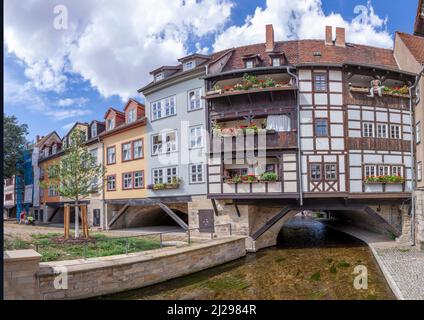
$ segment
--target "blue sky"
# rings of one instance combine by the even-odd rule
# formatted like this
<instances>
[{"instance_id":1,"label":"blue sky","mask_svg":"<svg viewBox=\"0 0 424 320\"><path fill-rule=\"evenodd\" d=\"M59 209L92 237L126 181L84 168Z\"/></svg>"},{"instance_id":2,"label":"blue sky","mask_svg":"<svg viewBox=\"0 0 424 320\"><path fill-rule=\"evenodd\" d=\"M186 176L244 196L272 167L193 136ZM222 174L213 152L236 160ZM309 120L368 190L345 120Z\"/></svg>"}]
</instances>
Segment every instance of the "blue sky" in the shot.
<instances>
[{"instance_id":1,"label":"blue sky","mask_svg":"<svg viewBox=\"0 0 424 320\"><path fill-rule=\"evenodd\" d=\"M99 0L34 1L24 0L19 1L5 0L5 12L4 74L5 78L4 97L4 110L7 115L16 115L21 123L28 123L30 133L28 138L32 140L37 134L44 135L55 129L61 136L77 121L102 120L106 109L111 106L121 109L128 97L132 96L142 101L142 97L137 94L137 89L149 81L148 71L164 64L176 64L176 59L192 52L209 52L226 47L263 41L264 23L274 23L277 41L295 38L322 38L325 23L347 27L348 38L377 46L390 47L395 30L412 33L417 1L411 0L403 2L376 0L369 3L365 0L344 1L340 0L259 1L255 0L234 1L230 0L186 0L186 6L180 4L170 8L166 0L141 0L136 3L124 0L119 7L105 8ZM68 28L64 32L52 29L48 17L54 20L53 7L64 2L68 13ZM358 4L367 7L367 21L355 26L352 21L357 15L353 10ZM162 12L164 18L159 22L145 12ZM288 18L294 14L297 19Z\"/></svg>"}]
</instances>

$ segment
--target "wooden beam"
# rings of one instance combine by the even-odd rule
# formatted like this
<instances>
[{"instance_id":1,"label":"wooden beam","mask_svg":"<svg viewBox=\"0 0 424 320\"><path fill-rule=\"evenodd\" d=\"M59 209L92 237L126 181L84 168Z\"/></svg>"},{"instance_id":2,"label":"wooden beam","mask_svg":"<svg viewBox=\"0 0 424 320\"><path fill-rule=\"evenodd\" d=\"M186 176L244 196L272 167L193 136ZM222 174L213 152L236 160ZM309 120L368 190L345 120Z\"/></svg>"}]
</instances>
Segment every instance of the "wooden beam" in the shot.
<instances>
[{"instance_id":1,"label":"wooden beam","mask_svg":"<svg viewBox=\"0 0 424 320\"><path fill-rule=\"evenodd\" d=\"M380 215L373 210L372 208L368 207L367 206L364 210L365 214L366 213L383 225L384 228L388 231L392 233L397 237L401 236L401 232L395 228L389 223Z\"/></svg>"},{"instance_id":2,"label":"wooden beam","mask_svg":"<svg viewBox=\"0 0 424 320\"><path fill-rule=\"evenodd\" d=\"M238 217L241 217L241 214L239 208L237 204L237 202L238 201L234 200L234 204Z\"/></svg>"},{"instance_id":3,"label":"wooden beam","mask_svg":"<svg viewBox=\"0 0 424 320\"><path fill-rule=\"evenodd\" d=\"M216 216L218 216L218 211L215 199L211 199L215 215Z\"/></svg>"},{"instance_id":4,"label":"wooden beam","mask_svg":"<svg viewBox=\"0 0 424 320\"><path fill-rule=\"evenodd\" d=\"M273 226L286 215L293 209L291 207L287 207L283 209L277 214L273 217L264 225L255 232L252 236L253 240L256 240L261 236Z\"/></svg>"},{"instance_id":5,"label":"wooden beam","mask_svg":"<svg viewBox=\"0 0 424 320\"><path fill-rule=\"evenodd\" d=\"M130 205L128 204L129 203L125 204L123 208L113 217L109 223L109 228L124 214Z\"/></svg>"},{"instance_id":6,"label":"wooden beam","mask_svg":"<svg viewBox=\"0 0 424 320\"><path fill-rule=\"evenodd\" d=\"M160 202L159 203L159 207L164 211L176 222L185 230L188 230L188 225L180 218L167 206L164 203Z\"/></svg>"},{"instance_id":7,"label":"wooden beam","mask_svg":"<svg viewBox=\"0 0 424 320\"><path fill-rule=\"evenodd\" d=\"M69 239L69 232L70 214L70 206L67 204L65 204L64 209L64 236L66 240Z\"/></svg>"}]
</instances>

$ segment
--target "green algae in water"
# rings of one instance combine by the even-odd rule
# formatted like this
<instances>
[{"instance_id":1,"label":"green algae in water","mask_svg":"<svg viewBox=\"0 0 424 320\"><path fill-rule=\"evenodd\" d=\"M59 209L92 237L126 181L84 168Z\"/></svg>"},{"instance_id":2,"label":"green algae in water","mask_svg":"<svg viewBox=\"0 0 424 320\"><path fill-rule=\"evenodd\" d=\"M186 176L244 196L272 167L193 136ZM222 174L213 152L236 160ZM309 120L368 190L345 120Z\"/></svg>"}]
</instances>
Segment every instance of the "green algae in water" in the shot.
<instances>
[{"instance_id":1,"label":"green algae in water","mask_svg":"<svg viewBox=\"0 0 424 320\"><path fill-rule=\"evenodd\" d=\"M320 272L318 272L314 273L311 277L311 280L318 281L321 279L321 275Z\"/></svg>"},{"instance_id":2,"label":"green algae in water","mask_svg":"<svg viewBox=\"0 0 424 320\"><path fill-rule=\"evenodd\" d=\"M315 291L313 292L308 296L310 299L317 300L324 298L326 296L326 292L324 291Z\"/></svg>"},{"instance_id":3,"label":"green algae in water","mask_svg":"<svg viewBox=\"0 0 424 320\"><path fill-rule=\"evenodd\" d=\"M350 267L350 264L349 263L345 261L342 261L338 263L338 267L341 268L346 268Z\"/></svg>"},{"instance_id":4,"label":"green algae in water","mask_svg":"<svg viewBox=\"0 0 424 320\"><path fill-rule=\"evenodd\" d=\"M245 280L238 277L232 276L227 276L223 278L214 279L205 283L204 285L209 289L213 291L217 291L219 292L225 290L233 290L237 291L239 290L243 290L249 287L250 285Z\"/></svg>"},{"instance_id":5,"label":"green algae in water","mask_svg":"<svg viewBox=\"0 0 424 320\"><path fill-rule=\"evenodd\" d=\"M337 269L335 265L333 264L330 268L330 273L334 273L333 274L337 273Z\"/></svg>"},{"instance_id":6,"label":"green algae in water","mask_svg":"<svg viewBox=\"0 0 424 320\"><path fill-rule=\"evenodd\" d=\"M275 262L278 262L276 263L281 262L282 262L286 260L286 258L284 257L280 257L282 256L275 258Z\"/></svg>"}]
</instances>

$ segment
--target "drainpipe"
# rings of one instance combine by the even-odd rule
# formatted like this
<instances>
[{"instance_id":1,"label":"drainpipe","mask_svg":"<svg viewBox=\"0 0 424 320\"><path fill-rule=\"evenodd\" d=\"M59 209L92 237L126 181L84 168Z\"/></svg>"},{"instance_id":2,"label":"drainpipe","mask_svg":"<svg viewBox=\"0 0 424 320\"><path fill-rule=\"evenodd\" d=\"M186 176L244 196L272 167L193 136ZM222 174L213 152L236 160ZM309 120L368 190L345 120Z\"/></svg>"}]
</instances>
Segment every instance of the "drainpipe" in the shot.
<instances>
[{"instance_id":1,"label":"drainpipe","mask_svg":"<svg viewBox=\"0 0 424 320\"><path fill-rule=\"evenodd\" d=\"M103 219L103 224L102 226L103 230L106 230L108 225L106 208L105 201L105 182L103 178L102 187L102 195ZM105 143L101 142L100 137L98 137L98 142L100 143L101 149L101 161L103 167L104 161L104 144Z\"/></svg>"},{"instance_id":2,"label":"drainpipe","mask_svg":"<svg viewBox=\"0 0 424 320\"><path fill-rule=\"evenodd\" d=\"M424 64L421 70L417 76L414 84L409 88L409 92L410 98L409 98L411 133L411 167L412 177L411 175L412 182L411 189L412 187L411 210L411 245L414 246L416 245L415 232L415 219L416 213L415 209L416 195L415 191L416 189L416 167L414 153L416 137L415 138L416 133L415 124L414 119L415 119L413 111L413 90L415 90L419 83L421 78L424 71Z\"/></svg>"},{"instance_id":3,"label":"drainpipe","mask_svg":"<svg viewBox=\"0 0 424 320\"><path fill-rule=\"evenodd\" d=\"M299 191L299 205L303 207L303 187L302 174L301 169L302 171L301 158L301 154L300 133L300 108L299 93L297 90L297 135L298 157L298 169ZM296 84L298 87L299 81L299 80L298 76L290 71L291 67L287 65L287 73L291 76L296 79Z\"/></svg>"}]
</instances>

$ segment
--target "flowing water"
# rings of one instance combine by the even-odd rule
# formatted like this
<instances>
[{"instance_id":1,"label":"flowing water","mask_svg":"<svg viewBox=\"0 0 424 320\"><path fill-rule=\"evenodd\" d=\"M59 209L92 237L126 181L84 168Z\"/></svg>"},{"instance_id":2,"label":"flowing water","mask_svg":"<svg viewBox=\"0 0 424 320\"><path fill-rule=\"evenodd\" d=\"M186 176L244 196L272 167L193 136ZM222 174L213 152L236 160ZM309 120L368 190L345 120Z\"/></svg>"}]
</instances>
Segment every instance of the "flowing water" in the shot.
<instances>
[{"instance_id":1,"label":"flowing water","mask_svg":"<svg viewBox=\"0 0 424 320\"><path fill-rule=\"evenodd\" d=\"M255 254L249 254L244 258L207 270L152 286L135 290L103 297L107 299L236 299L282 300L297 299L337 299L395 299L368 247L357 239L329 228L318 222L309 218L301 217L296 217L286 223L279 236L277 247L263 250ZM357 290L354 286L354 281L357 276L354 272L355 267L360 265L366 266L368 274L368 289Z\"/></svg>"}]
</instances>

